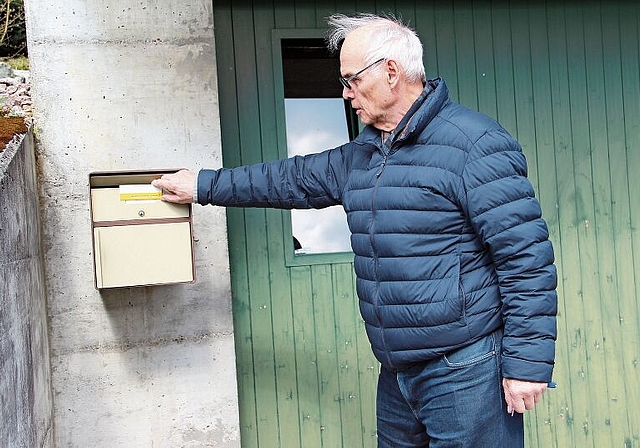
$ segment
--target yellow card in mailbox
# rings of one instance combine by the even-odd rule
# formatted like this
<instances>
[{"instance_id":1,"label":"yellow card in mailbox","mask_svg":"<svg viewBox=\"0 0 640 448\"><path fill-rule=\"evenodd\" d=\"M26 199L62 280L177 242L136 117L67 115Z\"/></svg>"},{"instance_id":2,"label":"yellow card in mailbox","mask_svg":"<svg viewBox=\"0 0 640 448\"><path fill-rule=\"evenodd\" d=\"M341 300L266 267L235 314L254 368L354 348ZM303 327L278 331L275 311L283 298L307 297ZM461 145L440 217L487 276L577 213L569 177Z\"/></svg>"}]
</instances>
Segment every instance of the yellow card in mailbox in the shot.
<instances>
[{"instance_id":1,"label":"yellow card in mailbox","mask_svg":"<svg viewBox=\"0 0 640 448\"><path fill-rule=\"evenodd\" d=\"M156 200L161 199L163 193L161 189L149 184L128 184L119 186L119 195L121 201L146 200Z\"/></svg>"}]
</instances>

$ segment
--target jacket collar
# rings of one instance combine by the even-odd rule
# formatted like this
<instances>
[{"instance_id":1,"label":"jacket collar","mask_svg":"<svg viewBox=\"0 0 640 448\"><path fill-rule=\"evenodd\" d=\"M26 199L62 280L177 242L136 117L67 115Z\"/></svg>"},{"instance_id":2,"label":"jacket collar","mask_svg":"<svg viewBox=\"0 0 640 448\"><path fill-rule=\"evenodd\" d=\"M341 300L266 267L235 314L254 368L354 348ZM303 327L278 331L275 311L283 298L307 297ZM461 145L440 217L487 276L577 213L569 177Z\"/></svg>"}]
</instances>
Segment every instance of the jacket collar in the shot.
<instances>
[{"instance_id":1,"label":"jacket collar","mask_svg":"<svg viewBox=\"0 0 640 448\"><path fill-rule=\"evenodd\" d=\"M396 141L418 134L430 123L440 110L449 97L447 86L442 78L437 78L427 81L424 89L400 122L396 129L390 135L385 145L389 147ZM355 143L366 144L373 144L378 147L382 146L380 131L371 125L367 125L354 141Z\"/></svg>"}]
</instances>

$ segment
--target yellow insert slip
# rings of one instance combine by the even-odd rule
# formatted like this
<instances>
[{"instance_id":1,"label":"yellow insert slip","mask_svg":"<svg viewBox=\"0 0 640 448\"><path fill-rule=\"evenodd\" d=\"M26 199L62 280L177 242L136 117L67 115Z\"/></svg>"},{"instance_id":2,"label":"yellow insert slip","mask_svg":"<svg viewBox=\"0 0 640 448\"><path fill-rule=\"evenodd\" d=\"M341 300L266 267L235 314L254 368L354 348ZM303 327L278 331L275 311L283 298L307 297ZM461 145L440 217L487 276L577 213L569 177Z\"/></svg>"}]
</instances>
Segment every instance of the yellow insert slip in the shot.
<instances>
[{"instance_id":1,"label":"yellow insert slip","mask_svg":"<svg viewBox=\"0 0 640 448\"><path fill-rule=\"evenodd\" d=\"M119 197L121 201L146 200L160 200L163 194L162 190L150 184L128 184L128 185L119 185Z\"/></svg>"}]
</instances>

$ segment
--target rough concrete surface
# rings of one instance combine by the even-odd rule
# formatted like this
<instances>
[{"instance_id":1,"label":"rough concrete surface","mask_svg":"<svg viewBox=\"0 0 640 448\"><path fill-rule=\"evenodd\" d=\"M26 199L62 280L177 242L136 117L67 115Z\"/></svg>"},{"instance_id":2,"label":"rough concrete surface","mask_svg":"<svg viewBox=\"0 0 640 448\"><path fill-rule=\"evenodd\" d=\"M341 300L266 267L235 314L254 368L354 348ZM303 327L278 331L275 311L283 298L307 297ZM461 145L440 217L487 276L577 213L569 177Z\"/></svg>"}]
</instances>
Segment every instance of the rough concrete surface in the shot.
<instances>
[{"instance_id":1,"label":"rough concrete surface","mask_svg":"<svg viewBox=\"0 0 640 448\"><path fill-rule=\"evenodd\" d=\"M51 392L44 278L40 245L40 233L34 157L34 141L31 132L14 139L0 155L0 423L0 447L52 447L53 408Z\"/></svg>"},{"instance_id":2,"label":"rough concrete surface","mask_svg":"<svg viewBox=\"0 0 640 448\"><path fill-rule=\"evenodd\" d=\"M236 381L233 370L225 367L224 359L233 347L233 342L223 335L204 335L196 340L156 341L154 345L97 347L62 355L54 368L54 375L65 378L72 387L56 399L56 409L64 408L66 417L74 422L57 429L57 438L64 447L63 440L82 441L82 446L95 447L127 447L131 446L150 447L229 447L238 446L236 429L228 423L236 413L235 398L227 395L226 386Z\"/></svg>"},{"instance_id":3,"label":"rough concrete surface","mask_svg":"<svg viewBox=\"0 0 640 448\"><path fill-rule=\"evenodd\" d=\"M221 166L221 147L211 2L96 0L45 1L25 0L34 122L39 141L38 158L43 227L43 241L50 338L55 424L55 446L128 447L159 447L240 446L225 213L221 208L194 206L194 231L197 282L192 284L98 291L94 289L88 187L88 176L91 171Z\"/></svg>"}]
</instances>

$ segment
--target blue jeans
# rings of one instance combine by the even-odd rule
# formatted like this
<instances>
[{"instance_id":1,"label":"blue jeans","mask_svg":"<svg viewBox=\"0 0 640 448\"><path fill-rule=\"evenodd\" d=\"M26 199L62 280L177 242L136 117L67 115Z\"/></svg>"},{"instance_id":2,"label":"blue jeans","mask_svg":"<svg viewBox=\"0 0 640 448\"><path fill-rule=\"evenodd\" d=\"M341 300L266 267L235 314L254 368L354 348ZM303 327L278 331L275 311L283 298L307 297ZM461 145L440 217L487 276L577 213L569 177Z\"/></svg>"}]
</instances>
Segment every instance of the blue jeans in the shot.
<instances>
[{"instance_id":1,"label":"blue jeans","mask_svg":"<svg viewBox=\"0 0 640 448\"><path fill-rule=\"evenodd\" d=\"M524 446L524 431L522 414L509 415L506 410L500 368L500 360L502 333L498 331L474 343L439 358L412 366L406 370L394 373L382 367L378 383L377 404L378 448L445 448L457 447L480 448L520 448Z\"/></svg>"}]
</instances>

